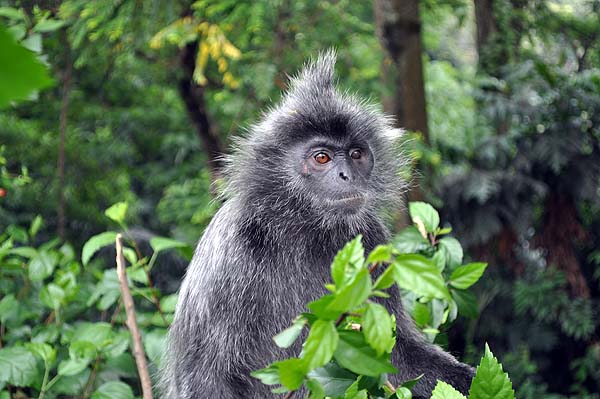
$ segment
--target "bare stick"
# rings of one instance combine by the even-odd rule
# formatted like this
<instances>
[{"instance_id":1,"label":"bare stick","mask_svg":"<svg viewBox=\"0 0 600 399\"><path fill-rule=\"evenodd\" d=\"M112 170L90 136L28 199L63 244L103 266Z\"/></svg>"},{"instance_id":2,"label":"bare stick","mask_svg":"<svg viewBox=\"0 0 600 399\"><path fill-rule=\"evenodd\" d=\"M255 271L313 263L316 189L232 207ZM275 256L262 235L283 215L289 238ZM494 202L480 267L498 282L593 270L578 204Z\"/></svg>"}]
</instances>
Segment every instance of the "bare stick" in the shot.
<instances>
[{"instance_id":1,"label":"bare stick","mask_svg":"<svg viewBox=\"0 0 600 399\"><path fill-rule=\"evenodd\" d=\"M142 387L143 399L153 399L152 386L149 373L141 336L136 320L134 302L128 284L123 253L122 238L121 234L117 234L116 239L116 252L117 274L119 279L121 292L126 314L126 324L132 335L133 347L133 355L135 359Z\"/></svg>"}]
</instances>

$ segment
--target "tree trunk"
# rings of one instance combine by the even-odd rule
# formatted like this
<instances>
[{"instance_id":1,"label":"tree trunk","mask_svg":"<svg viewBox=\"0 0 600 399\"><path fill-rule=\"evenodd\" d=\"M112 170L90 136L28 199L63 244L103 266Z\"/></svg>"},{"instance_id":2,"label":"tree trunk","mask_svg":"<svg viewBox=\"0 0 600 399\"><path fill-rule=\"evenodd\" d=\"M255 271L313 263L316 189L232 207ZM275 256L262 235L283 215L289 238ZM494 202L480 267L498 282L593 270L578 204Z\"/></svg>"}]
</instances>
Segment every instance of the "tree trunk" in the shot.
<instances>
[{"instance_id":1,"label":"tree trunk","mask_svg":"<svg viewBox=\"0 0 600 399\"><path fill-rule=\"evenodd\" d=\"M382 78L384 85L383 105L385 112L396 117L397 126L421 133L425 143L429 143L429 139L422 59L421 26L418 0L374 0L374 9L377 34L384 51L384 58L382 66ZM407 200L422 200L423 196L421 191L416 184L407 194ZM410 221L407 212L402 212L395 224L399 229L409 225Z\"/></svg>"},{"instance_id":2,"label":"tree trunk","mask_svg":"<svg viewBox=\"0 0 600 399\"><path fill-rule=\"evenodd\" d=\"M222 165L221 156L224 152L224 145L219 135L215 132L208 115L204 94L205 92L204 87L199 85L194 81L193 76L196 63L195 60L198 48L198 42L193 42L182 48L180 55L180 63L183 71L183 75L179 82L179 92L185 104L187 112L206 151L208 160L208 165L214 180L217 176Z\"/></svg>"},{"instance_id":3,"label":"tree trunk","mask_svg":"<svg viewBox=\"0 0 600 399\"><path fill-rule=\"evenodd\" d=\"M382 68L384 85L389 91L383 101L385 111L396 116L398 125L409 130L421 132L426 142L428 142L428 130L422 59L421 26L418 0L374 0L374 10L378 37L384 50L384 60Z\"/></svg>"}]
</instances>

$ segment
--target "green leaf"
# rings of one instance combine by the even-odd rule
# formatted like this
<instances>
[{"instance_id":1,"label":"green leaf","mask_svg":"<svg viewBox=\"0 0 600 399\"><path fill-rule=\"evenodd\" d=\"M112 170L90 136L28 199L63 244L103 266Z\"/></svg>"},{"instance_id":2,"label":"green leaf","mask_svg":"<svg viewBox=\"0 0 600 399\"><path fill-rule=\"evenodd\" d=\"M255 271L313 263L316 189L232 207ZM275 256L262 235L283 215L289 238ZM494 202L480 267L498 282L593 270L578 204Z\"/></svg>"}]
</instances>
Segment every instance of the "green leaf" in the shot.
<instances>
[{"instance_id":1,"label":"green leaf","mask_svg":"<svg viewBox=\"0 0 600 399\"><path fill-rule=\"evenodd\" d=\"M308 379L306 382L306 386L308 389L310 393L308 399L324 399L326 395L324 389L321 384L317 381L312 379Z\"/></svg>"},{"instance_id":2,"label":"green leaf","mask_svg":"<svg viewBox=\"0 0 600 399\"><path fill-rule=\"evenodd\" d=\"M453 237L443 237L439 242L439 248L444 252L446 259L446 263L451 269L461 264L463 259L463 250L461 245L457 239Z\"/></svg>"},{"instance_id":3,"label":"green leaf","mask_svg":"<svg viewBox=\"0 0 600 399\"><path fill-rule=\"evenodd\" d=\"M445 299L450 299L450 295L441 274L434 263L423 256L414 254L404 254L396 257L393 265L395 272L396 283L402 288L420 295L429 297Z\"/></svg>"},{"instance_id":4,"label":"green leaf","mask_svg":"<svg viewBox=\"0 0 600 399\"><path fill-rule=\"evenodd\" d=\"M81 358L82 359L70 359L64 360L59 363L58 370L58 375L63 376L71 376L76 375L84 371L90 363L90 360Z\"/></svg>"},{"instance_id":5,"label":"green leaf","mask_svg":"<svg viewBox=\"0 0 600 399\"><path fill-rule=\"evenodd\" d=\"M479 280L483 274L487 266L487 263L472 263L456 268L453 272L450 278L449 283L453 286L460 289L467 289Z\"/></svg>"},{"instance_id":6,"label":"green leaf","mask_svg":"<svg viewBox=\"0 0 600 399\"><path fill-rule=\"evenodd\" d=\"M403 387L410 389L414 388L415 385L421 380L424 375L425 374L422 374L418 376L409 380L404 381L400 386Z\"/></svg>"},{"instance_id":7,"label":"green leaf","mask_svg":"<svg viewBox=\"0 0 600 399\"><path fill-rule=\"evenodd\" d=\"M411 391L407 388L405 387L400 387L396 390L395 395L395 397L398 399L412 399L412 395Z\"/></svg>"},{"instance_id":8,"label":"green leaf","mask_svg":"<svg viewBox=\"0 0 600 399\"><path fill-rule=\"evenodd\" d=\"M24 13L19 9L18 8L8 7L0 7L0 17L6 17L13 20L20 21L24 21L25 19Z\"/></svg>"},{"instance_id":9,"label":"green leaf","mask_svg":"<svg viewBox=\"0 0 600 399\"><path fill-rule=\"evenodd\" d=\"M415 224L422 222L427 232L431 233L435 232L439 225L440 220L438 212L429 204L424 202L409 202L409 211L411 218Z\"/></svg>"},{"instance_id":10,"label":"green leaf","mask_svg":"<svg viewBox=\"0 0 600 399\"><path fill-rule=\"evenodd\" d=\"M40 33L51 32L59 29L63 26L65 25L65 21L45 19L40 21L34 26L33 30Z\"/></svg>"},{"instance_id":11,"label":"green leaf","mask_svg":"<svg viewBox=\"0 0 600 399\"><path fill-rule=\"evenodd\" d=\"M308 375L309 378L318 382L323 388L325 395L329 397L335 397L343 395L350 386L355 382L357 375L347 370L342 368L334 362L332 362L322 367L311 371Z\"/></svg>"},{"instance_id":12,"label":"green leaf","mask_svg":"<svg viewBox=\"0 0 600 399\"><path fill-rule=\"evenodd\" d=\"M42 288L39 295L41 302L49 308L55 310L61 307L66 295L64 290L59 286L53 283L50 283Z\"/></svg>"},{"instance_id":13,"label":"green leaf","mask_svg":"<svg viewBox=\"0 0 600 399\"><path fill-rule=\"evenodd\" d=\"M373 264L383 262L390 262L392 255L392 249L390 245L377 245L369 255L367 259L367 264Z\"/></svg>"},{"instance_id":14,"label":"green leaf","mask_svg":"<svg viewBox=\"0 0 600 399\"><path fill-rule=\"evenodd\" d=\"M15 316L19 309L19 304L14 295L10 294L0 300L0 323L4 324L10 318Z\"/></svg>"},{"instance_id":15,"label":"green leaf","mask_svg":"<svg viewBox=\"0 0 600 399\"><path fill-rule=\"evenodd\" d=\"M178 294L171 294L161 298L160 303L161 308L163 312L171 313L175 313L176 306L178 299Z\"/></svg>"},{"instance_id":16,"label":"green leaf","mask_svg":"<svg viewBox=\"0 0 600 399\"><path fill-rule=\"evenodd\" d=\"M99 322L95 323L85 322L77 325L73 333L72 342L73 343L80 341L86 341L94 345L98 351L111 342L112 328L110 324L105 322Z\"/></svg>"},{"instance_id":17,"label":"green leaf","mask_svg":"<svg viewBox=\"0 0 600 399\"><path fill-rule=\"evenodd\" d=\"M366 301L370 294L372 281L368 269L362 268L355 276L353 280L336 293L332 302L328 305L327 309L332 311L345 312L351 310Z\"/></svg>"},{"instance_id":18,"label":"green leaf","mask_svg":"<svg viewBox=\"0 0 600 399\"><path fill-rule=\"evenodd\" d=\"M160 237L153 237L150 241L150 245L155 253L158 253L165 250L177 248L184 248L189 246L186 243L168 238Z\"/></svg>"},{"instance_id":19,"label":"green leaf","mask_svg":"<svg viewBox=\"0 0 600 399\"><path fill-rule=\"evenodd\" d=\"M0 349L0 384L5 383L16 386L23 387L27 387L34 383L38 376L37 362L35 356L28 350L22 347L8 347L6 348Z\"/></svg>"},{"instance_id":20,"label":"green leaf","mask_svg":"<svg viewBox=\"0 0 600 399\"><path fill-rule=\"evenodd\" d=\"M29 279L33 281L42 281L53 273L54 269L58 262L58 257L55 252L41 251L30 261L28 267L28 271Z\"/></svg>"},{"instance_id":21,"label":"green leaf","mask_svg":"<svg viewBox=\"0 0 600 399\"><path fill-rule=\"evenodd\" d=\"M27 247L25 246L23 247L19 247L13 248L10 250L10 254L20 256L28 259L32 259L38 256L38 252L35 248L31 247Z\"/></svg>"},{"instance_id":22,"label":"green leaf","mask_svg":"<svg viewBox=\"0 0 600 399\"><path fill-rule=\"evenodd\" d=\"M469 394L469 399L515 399L515 396L512 384L507 374L503 372L502 366L494 356L486 343L485 353L476 371L475 377L472 382Z\"/></svg>"},{"instance_id":23,"label":"green leaf","mask_svg":"<svg viewBox=\"0 0 600 399\"><path fill-rule=\"evenodd\" d=\"M410 226L403 230L393 238L392 243L393 248L400 253L417 253L430 247L430 243L424 238L414 226Z\"/></svg>"},{"instance_id":24,"label":"green leaf","mask_svg":"<svg viewBox=\"0 0 600 399\"><path fill-rule=\"evenodd\" d=\"M0 26L0 62L0 105L0 109L5 107L13 101L22 100L26 99L37 90L51 86L53 82L43 64L36 58L35 54L29 51L24 47L18 44L4 27Z\"/></svg>"},{"instance_id":25,"label":"green leaf","mask_svg":"<svg viewBox=\"0 0 600 399\"><path fill-rule=\"evenodd\" d=\"M84 245L82 251L82 263L85 267L91 258L97 251L106 246L115 245L116 237L117 233L113 232L105 232L94 236L89 239Z\"/></svg>"},{"instance_id":26,"label":"green leaf","mask_svg":"<svg viewBox=\"0 0 600 399\"><path fill-rule=\"evenodd\" d=\"M39 215L37 215L32 222L29 229L29 234L32 239L36 236L38 232L42 225L43 221L42 217Z\"/></svg>"},{"instance_id":27,"label":"green leaf","mask_svg":"<svg viewBox=\"0 0 600 399\"><path fill-rule=\"evenodd\" d=\"M277 367L281 384L290 390L296 390L302 385L306 376L306 365L303 359L291 358L274 363Z\"/></svg>"},{"instance_id":28,"label":"green leaf","mask_svg":"<svg viewBox=\"0 0 600 399\"><path fill-rule=\"evenodd\" d=\"M307 321L305 318L297 318L292 325L275 336L273 338L277 346L281 348L287 348L291 346L296 340L300 334L303 328Z\"/></svg>"},{"instance_id":29,"label":"green leaf","mask_svg":"<svg viewBox=\"0 0 600 399\"><path fill-rule=\"evenodd\" d=\"M358 270L363 267L364 261L364 248L362 244L362 235L359 235L344 246L336 255L331 266L331 273L333 280L338 288L343 287L347 280L351 279L354 273Z\"/></svg>"},{"instance_id":30,"label":"green leaf","mask_svg":"<svg viewBox=\"0 0 600 399\"><path fill-rule=\"evenodd\" d=\"M389 356L377 356L376 352L366 342L362 334L355 331L339 331L339 337L340 339L336 350L333 356L339 365L357 374L376 377L384 373L396 373L397 369L389 362Z\"/></svg>"},{"instance_id":31,"label":"green leaf","mask_svg":"<svg viewBox=\"0 0 600 399\"><path fill-rule=\"evenodd\" d=\"M304 345L302 353L302 359L305 361L307 370L311 370L322 366L328 363L331 359L339 341L338 333L334 324L332 321L318 320L312 324L308 337Z\"/></svg>"},{"instance_id":32,"label":"green leaf","mask_svg":"<svg viewBox=\"0 0 600 399\"><path fill-rule=\"evenodd\" d=\"M394 267L390 265L385 270L377 279L374 286L374 290L381 290L386 289L390 287L394 284L395 280L395 274Z\"/></svg>"},{"instance_id":33,"label":"green leaf","mask_svg":"<svg viewBox=\"0 0 600 399\"><path fill-rule=\"evenodd\" d=\"M112 206L105 210L105 215L112 220L120 224L124 222L126 215L128 207L128 202L119 202L112 205Z\"/></svg>"},{"instance_id":34,"label":"green leaf","mask_svg":"<svg viewBox=\"0 0 600 399\"><path fill-rule=\"evenodd\" d=\"M143 340L144 346L149 359L155 364L159 366L161 364L166 347L167 337L167 329L156 329L143 334ZM126 338L127 338L125 342L128 344L130 339L129 333Z\"/></svg>"},{"instance_id":35,"label":"green leaf","mask_svg":"<svg viewBox=\"0 0 600 399\"><path fill-rule=\"evenodd\" d=\"M418 302L414 303L413 313L412 311L413 318L418 326L424 326L428 324L430 319L431 315L430 309L428 305Z\"/></svg>"},{"instance_id":36,"label":"green leaf","mask_svg":"<svg viewBox=\"0 0 600 399\"><path fill-rule=\"evenodd\" d=\"M43 363L47 364L50 368L54 362L56 358L56 350L48 344L44 343L37 342L35 343L27 343L26 346L30 351L41 358L45 362Z\"/></svg>"},{"instance_id":37,"label":"green leaf","mask_svg":"<svg viewBox=\"0 0 600 399\"><path fill-rule=\"evenodd\" d=\"M379 304L375 303L368 303L367 307L362 319L362 325L363 331L366 341L375 351L378 356L382 355L391 345L394 339L393 334L393 321L386 308Z\"/></svg>"},{"instance_id":38,"label":"green leaf","mask_svg":"<svg viewBox=\"0 0 600 399\"><path fill-rule=\"evenodd\" d=\"M432 393L431 399L466 399L462 394L450 385L442 381L438 381L437 385Z\"/></svg>"},{"instance_id":39,"label":"green leaf","mask_svg":"<svg viewBox=\"0 0 600 399\"><path fill-rule=\"evenodd\" d=\"M479 313L477 298L474 294L468 291L451 290L452 297L456 302L458 309L459 314L471 318L476 318Z\"/></svg>"},{"instance_id":40,"label":"green leaf","mask_svg":"<svg viewBox=\"0 0 600 399\"><path fill-rule=\"evenodd\" d=\"M275 365L270 365L269 367L254 371L249 374L254 378L259 379L263 384L268 385L272 385L281 384L281 381L279 375L278 367Z\"/></svg>"},{"instance_id":41,"label":"green leaf","mask_svg":"<svg viewBox=\"0 0 600 399\"><path fill-rule=\"evenodd\" d=\"M134 397L132 390L128 385L122 382L118 381L111 381L103 384L92 394L91 399L133 399Z\"/></svg>"}]
</instances>

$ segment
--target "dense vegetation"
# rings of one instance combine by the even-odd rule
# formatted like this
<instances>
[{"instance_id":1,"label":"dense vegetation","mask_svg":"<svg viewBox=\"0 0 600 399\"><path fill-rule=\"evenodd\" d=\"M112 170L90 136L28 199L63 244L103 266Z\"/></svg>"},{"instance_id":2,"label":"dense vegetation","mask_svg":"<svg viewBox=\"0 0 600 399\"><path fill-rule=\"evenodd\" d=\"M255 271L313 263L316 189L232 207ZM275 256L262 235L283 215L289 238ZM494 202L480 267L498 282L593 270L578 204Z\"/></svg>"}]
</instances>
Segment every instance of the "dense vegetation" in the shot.
<instances>
[{"instance_id":1,"label":"dense vegetation","mask_svg":"<svg viewBox=\"0 0 600 399\"><path fill-rule=\"evenodd\" d=\"M600 85L600 3L596 0L431 0L399 2L421 14L412 15L404 44L415 38L422 48L388 46L394 42L379 13L390 1L268 1L98 1L76 0L33 2L0 0L0 267L0 397L129 397L140 392L114 270L114 253L102 248L114 241L116 230L126 231L130 277L151 371L155 370L165 331L177 300L174 294L193 245L220 204L214 199L220 183L218 156L286 87L286 75L294 73L305 59L330 46L338 49L338 74L342 87L370 97L399 118L399 125L408 128L404 152L415 160L405 176L413 181L410 198L431 201L465 249L465 258L486 261L490 266L472 294L466 293L452 328L435 331L441 324L434 311L421 326L431 339L476 365L487 341L510 375L519 398L597 398L600 387L600 331L598 326L600 287ZM397 231L408 224L405 210L395 210ZM423 64L421 81L403 66ZM418 322L426 313L419 305L413 313ZM419 89L424 93L427 108L418 105ZM8 363L21 367L19 374L9 371ZM417 88L405 82L425 82Z\"/></svg>"}]
</instances>

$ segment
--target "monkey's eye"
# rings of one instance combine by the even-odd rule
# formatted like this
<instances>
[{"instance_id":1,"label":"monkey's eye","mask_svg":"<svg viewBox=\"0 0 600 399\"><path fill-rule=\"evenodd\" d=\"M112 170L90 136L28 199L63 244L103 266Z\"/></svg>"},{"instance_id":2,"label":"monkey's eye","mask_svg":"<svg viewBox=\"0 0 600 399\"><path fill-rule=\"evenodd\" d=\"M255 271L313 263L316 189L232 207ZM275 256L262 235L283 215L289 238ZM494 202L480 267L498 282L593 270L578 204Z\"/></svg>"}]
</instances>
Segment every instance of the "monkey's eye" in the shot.
<instances>
[{"instance_id":1,"label":"monkey's eye","mask_svg":"<svg viewBox=\"0 0 600 399\"><path fill-rule=\"evenodd\" d=\"M314 155L314 157L315 161L320 164L325 164L331 161L331 159L329 155L324 152L320 152Z\"/></svg>"},{"instance_id":2,"label":"monkey's eye","mask_svg":"<svg viewBox=\"0 0 600 399\"><path fill-rule=\"evenodd\" d=\"M360 150L356 149L351 151L350 156L352 159L357 160L361 158L362 156L362 152Z\"/></svg>"}]
</instances>

